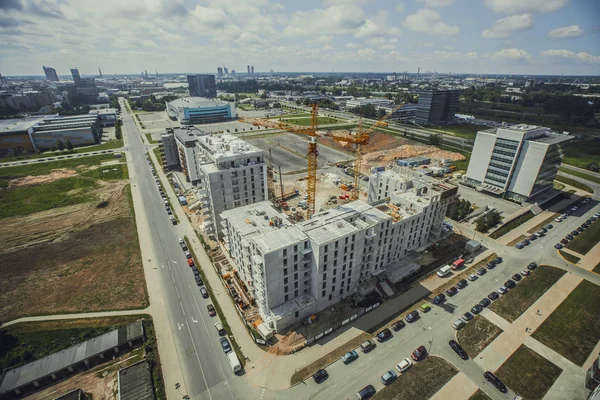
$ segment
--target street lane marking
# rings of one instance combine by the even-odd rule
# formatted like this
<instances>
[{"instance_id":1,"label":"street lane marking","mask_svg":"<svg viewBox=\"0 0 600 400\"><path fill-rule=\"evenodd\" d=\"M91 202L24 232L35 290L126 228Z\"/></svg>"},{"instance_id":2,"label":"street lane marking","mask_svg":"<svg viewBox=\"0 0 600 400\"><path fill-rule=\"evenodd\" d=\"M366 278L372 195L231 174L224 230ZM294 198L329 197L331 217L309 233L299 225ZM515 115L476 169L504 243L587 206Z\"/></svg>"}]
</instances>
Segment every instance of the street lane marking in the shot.
<instances>
[{"instance_id":1,"label":"street lane marking","mask_svg":"<svg viewBox=\"0 0 600 400\"><path fill-rule=\"evenodd\" d=\"M193 336L189 327L189 326L186 325L196 356L201 372L209 397L212 400L212 396L210 392L209 386L207 382L205 374L201 364L195 344Z\"/></svg>"},{"instance_id":2,"label":"street lane marking","mask_svg":"<svg viewBox=\"0 0 600 400\"><path fill-rule=\"evenodd\" d=\"M185 324L181 324L177 323L178 329L179 330L181 331L181 329L184 325Z\"/></svg>"},{"instance_id":3,"label":"street lane marking","mask_svg":"<svg viewBox=\"0 0 600 400\"><path fill-rule=\"evenodd\" d=\"M182 312L184 315L185 317L185 314L186 316L185 311L181 302L179 303L182 310Z\"/></svg>"}]
</instances>

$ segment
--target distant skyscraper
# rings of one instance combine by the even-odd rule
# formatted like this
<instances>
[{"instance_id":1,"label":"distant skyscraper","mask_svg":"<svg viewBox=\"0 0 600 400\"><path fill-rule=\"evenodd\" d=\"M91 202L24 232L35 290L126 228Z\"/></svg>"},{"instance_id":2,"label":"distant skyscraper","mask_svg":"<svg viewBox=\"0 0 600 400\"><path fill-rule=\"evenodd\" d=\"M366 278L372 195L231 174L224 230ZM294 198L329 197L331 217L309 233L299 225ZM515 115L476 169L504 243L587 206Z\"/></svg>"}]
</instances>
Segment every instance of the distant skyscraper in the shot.
<instances>
[{"instance_id":1,"label":"distant skyscraper","mask_svg":"<svg viewBox=\"0 0 600 400\"><path fill-rule=\"evenodd\" d=\"M216 97L216 88L215 75L201 74L194 75L187 75L190 96L195 97L204 97L211 98Z\"/></svg>"},{"instance_id":2,"label":"distant skyscraper","mask_svg":"<svg viewBox=\"0 0 600 400\"><path fill-rule=\"evenodd\" d=\"M72 76L74 81L79 81L81 78L80 74L77 68L72 68L71 71Z\"/></svg>"},{"instance_id":3,"label":"distant skyscraper","mask_svg":"<svg viewBox=\"0 0 600 400\"><path fill-rule=\"evenodd\" d=\"M102 77L103 76L101 70L99 66L98 70L99 72L99 76Z\"/></svg>"},{"instance_id":4,"label":"distant skyscraper","mask_svg":"<svg viewBox=\"0 0 600 400\"><path fill-rule=\"evenodd\" d=\"M459 90L428 90L424 91L418 91L419 97L416 112L415 122L419 124L429 124L438 125L453 121L458 106L459 94Z\"/></svg>"},{"instance_id":5,"label":"distant skyscraper","mask_svg":"<svg viewBox=\"0 0 600 400\"><path fill-rule=\"evenodd\" d=\"M229 74L228 69L227 67L223 67L224 69L224 74L227 75Z\"/></svg>"},{"instance_id":6,"label":"distant skyscraper","mask_svg":"<svg viewBox=\"0 0 600 400\"><path fill-rule=\"evenodd\" d=\"M251 74L254 74L254 67L252 64L251 69Z\"/></svg>"},{"instance_id":7,"label":"distant skyscraper","mask_svg":"<svg viewBox=\"0 0 600 400\"><path fill-rule=\"evenodd\" d=\"M218 77L222 77L223 75L223 69L222 67L218 67L217 70L217 75Z\"/></svg>"},{"instance_id":8,"label":"distant skyscraper","mask_svg":"<svg viewBox=\"0 0 600 400\"><path fill-rule=\"evenodd\" d=\"M52 81L59 81L59 79L55 69L51 67L42 66L47 80Z\"/></svg>"},{"instance_id":9,"label":"distant skyscraper","mask_svg":"<svg viewBox=\"0 0 600 400\"><path fill-rule=\"evenodd\" d=\"M247 65L247 73L250 74L251 72L250 73L251 69L250 71L250 65Z\"/></svg>"},{"instance_id":10,"label":"distant skyscraper","mask_svg":"<svg viewBox=\"0 0 600 400\"><path fill-rule=\"evenodd\" d=\"M231 75L234 76L235 76L236 72L236 71L232 69L231 71Z\"/></svg>"}]
</instances>

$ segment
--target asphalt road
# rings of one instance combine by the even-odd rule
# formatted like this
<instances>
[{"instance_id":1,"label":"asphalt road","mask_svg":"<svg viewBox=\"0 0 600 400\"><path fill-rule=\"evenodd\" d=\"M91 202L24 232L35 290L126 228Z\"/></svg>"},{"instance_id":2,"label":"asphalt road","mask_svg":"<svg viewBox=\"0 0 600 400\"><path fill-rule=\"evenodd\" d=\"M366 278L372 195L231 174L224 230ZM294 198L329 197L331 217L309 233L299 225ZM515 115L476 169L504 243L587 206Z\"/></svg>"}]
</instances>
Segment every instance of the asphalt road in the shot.
<instances>
[{"instance_id":1,"label":"asphalt road","mask_svg":"<svg viewBox=\"0 0 600 400\"><path fill-rule=\"evenodd\" d=\"M435 355L439 355L455 365L494 399L510 398L510 394L503 395L483 380L482 371L473 360L463 361L448 347L448 341L456 336L451 323L489 293L497 288L514 273L520 271L531 261L546 262L590 279L599 277L563 261L552 246L598 209L596 202L592 202L561 224L556 224L546 237L533 242L530 246L520 251L498 245L493 241L482 239L483 243L503 257L505 262L476 281L447 302L444 307L435 306L416 323L408 325L391 339L367 355L360 354L359 359L347 366L338 361L327 368L331 377L319 386L311 380L282 392L269 391L249 384L244 378L234 375L222 350L214 326L216 319L209 316L205 307L209 302L201 297L185 258L177 241L181 227L171 225L144 154L148 147L143 144L130 114L124 114L125 131L129 140L128 148L134 169L132 185L138 185L145 195L141 205L136 204L136 212L146 212L157 270L181 367L190 398L195 399L346 399L354 398L357 391L368 384L372 384L378 389L382 388L379 378L386 371L393 368L402 359L409 356L416 347L424 345Z\"/></svg>"}]
</instances>

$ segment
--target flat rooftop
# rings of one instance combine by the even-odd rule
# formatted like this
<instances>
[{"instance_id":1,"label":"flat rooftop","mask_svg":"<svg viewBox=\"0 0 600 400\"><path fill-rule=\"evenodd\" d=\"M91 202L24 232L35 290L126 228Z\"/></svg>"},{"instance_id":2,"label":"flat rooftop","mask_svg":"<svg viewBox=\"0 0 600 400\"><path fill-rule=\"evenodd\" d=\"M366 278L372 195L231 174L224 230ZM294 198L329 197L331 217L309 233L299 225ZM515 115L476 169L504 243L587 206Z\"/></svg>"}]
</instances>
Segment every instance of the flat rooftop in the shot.
<instances>
[{"instance_id":1,"label":"flat rooftop","mask_svg":"<svg viewBox=\"0 0 600 400\"><path fill-rule=\"evenodd\" d=\"M47 118L52 117L50 114L45 116L30 116L22 118L14 119L0 119L0 134L11 134L26 131L31 127L37 123Z\"/></svg>"},{"instance_id":2,"label":"flat rooftop","mask_svg":"<svg viewBox=\"0 0 600 400\"><path fill-rule=\"evenodd\" d=\"M506 127L493 128L481 131L492 134L497 134L498 130L502 130L511 132L515 132L526 135L525 140L548 144L555 144L567 141L575 138L571 135L552 132L549 128L525 124L518 124Z\"/></svg>"},{"instance_id":3,"label":"flat rooftop","mask_svg":"<svg viewBox=\"0 0 600 400\"><path fill-rule=\"evenodd\" d=\"M229 106L231 103L200 97L185 97L183 98L177 99L168 103L171 105L178 108L206 108L224 106Z\"/></svg>"},{"instance_id":4,"label":"flat rooftop","mask_svg":"<svg viewBox=\"0 0 600 400\"><path fill-rule=\"evenodd\" d=\"M265 252L269 252L309 239L306 235L294 225L290 223L286 216L275 209L270 201L263 201L257 203L225 211L221 214L221 218L228 220L237 232L248 240L255 242L257 246Z\"/></svg>"},{"instance_id":5,"label":"flat rooftop","mask_svg":"<svg viewBox=\"0 0 600 400\"><path fill-rule=\"evenodd\" d=\"M210 157L212 162L218 163L220 160L234 157L249 156L257 156L262 155L263 151L257 147L245 141L234 135L226 133L220 134L210 134L198 138L198 143L204 150L206 154Z\"/></svg>"},{"instance_id":6,"label":"flat rooftop","mask_svg":"<svg viewBox=\"0 0 600 400\"><path fill-rule=\"evenodd\" d=\"M153 383L149 365L146 361L142 361L122 369L118 371L119 394L119 400L154 400L155 398Z\"/></svg>"},{"instance_id":7,"label":"flat rooftop","mask_svg":"<svg viewBox=\"0 0 600 400\"><path fill-rule=\"evenodd\" d=\"M177 127L172 130L174 134L178 140L184 143L190 143L195 142L200 137L209 134L201 130L194 126L183 126L181 127Z\"/></svg>"}]
</instances>

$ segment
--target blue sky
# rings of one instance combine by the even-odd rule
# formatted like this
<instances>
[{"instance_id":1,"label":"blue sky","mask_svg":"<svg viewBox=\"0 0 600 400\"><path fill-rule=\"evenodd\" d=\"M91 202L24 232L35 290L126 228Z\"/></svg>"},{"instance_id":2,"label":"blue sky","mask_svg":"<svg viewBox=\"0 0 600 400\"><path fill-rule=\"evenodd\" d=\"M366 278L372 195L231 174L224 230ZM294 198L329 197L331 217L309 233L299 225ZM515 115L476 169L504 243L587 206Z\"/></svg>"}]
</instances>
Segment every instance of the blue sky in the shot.
<instances>
[{"instance_id":1,"label":"blue sky","mask_svg":"<svg viewBox=\"0 0 600 400\"><path fill-rule=\"evenodd\" d=\"M42 65L54 66L60 74L68 74L69 68L78 67L83 74L96 74L98 66L106 73L173 72L214 72L219 65L244 72L247 64L253 64L257 72L270 70L292 72L324 71L349 72L415 72L420 67L422 71L504 74L581 74L600 75L600 0L339 0L309 1L271 0L101 0L0 0L0 72L4 75L42 75Z\"/></svg>"}]
</instances>

